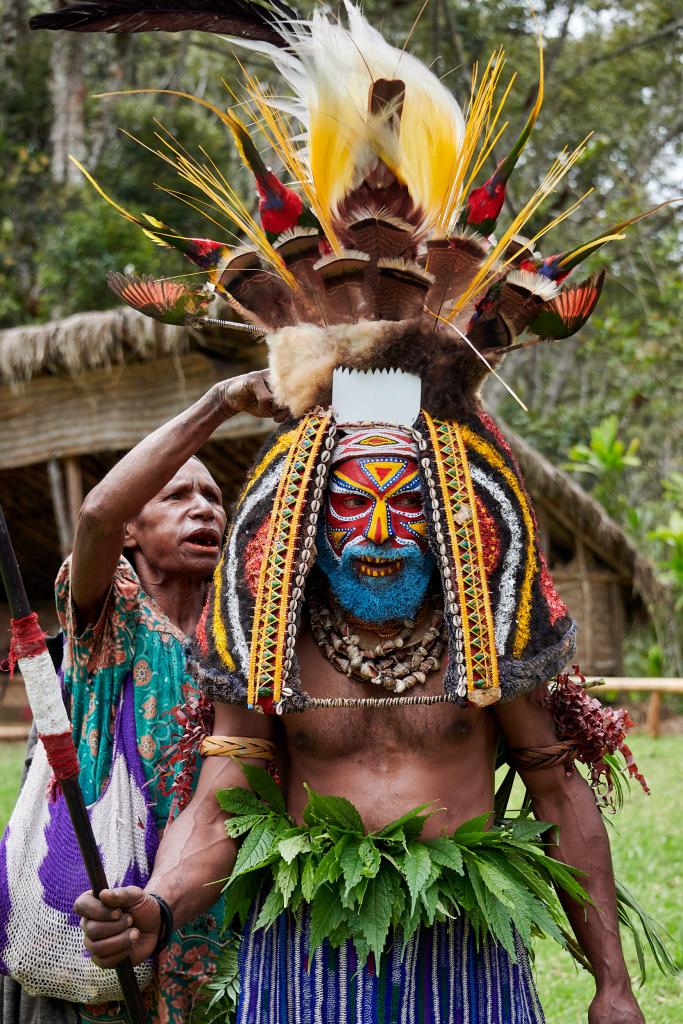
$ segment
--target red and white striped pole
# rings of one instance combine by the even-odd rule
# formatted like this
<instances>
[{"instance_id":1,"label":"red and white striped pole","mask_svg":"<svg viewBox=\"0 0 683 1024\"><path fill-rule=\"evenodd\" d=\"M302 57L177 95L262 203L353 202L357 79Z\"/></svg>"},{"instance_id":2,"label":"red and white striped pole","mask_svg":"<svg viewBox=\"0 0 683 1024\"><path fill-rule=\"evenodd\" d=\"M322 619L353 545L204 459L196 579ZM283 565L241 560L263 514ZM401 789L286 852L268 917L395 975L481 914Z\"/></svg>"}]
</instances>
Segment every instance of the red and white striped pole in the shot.
<instances>
[{"instance_id":1,"label":"red and white striped pole","mask_svg":"<svg viewBox=\"0 0 683 1024\"><path fill-rule=\"evenodd\" d=\"M89 879L95 896L108 885L79 782L79 763L72 737L71 725L64 704L60 687L37 615L31 611L1 505L0 506L0 569L10 608L11 628L10 665L18 662L24 681L29 702L39 736L45 748L48 761L64 796ZM116 969L131 1024L145 1024L146 1014L131 960L126 958Z\"/></svg>"}]
</instances>

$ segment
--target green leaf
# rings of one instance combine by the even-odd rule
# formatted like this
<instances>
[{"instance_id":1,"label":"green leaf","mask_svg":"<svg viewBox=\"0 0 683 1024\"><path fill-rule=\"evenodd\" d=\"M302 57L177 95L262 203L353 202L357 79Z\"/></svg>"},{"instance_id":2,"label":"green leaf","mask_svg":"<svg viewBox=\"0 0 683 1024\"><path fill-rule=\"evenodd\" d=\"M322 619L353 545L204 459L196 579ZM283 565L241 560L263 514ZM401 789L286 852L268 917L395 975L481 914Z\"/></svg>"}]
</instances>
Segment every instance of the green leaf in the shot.
<instances>
[{"instance_id":1,"label":"green leaf","mask_svg":"<svg viewBox=\"0 0 683 1024\"><path fill-rule=\"evenodd\" d=\"M360 881L347 892L343 893L341 899L344 906L348 909L353 909L359 907L362 903L368 886L369 878L364 876Z\"/></svg>"},{"instance_id":2,"label":"green leaf","mask_svg":"<svg viewBox=\"0 0 683 1024\"><path fill-rule=\"evenodd\" d=\"M278 844L278 849L283 859L286 863L291 863L299 853L307 853L310 849L310 840L309 835L305 832L301 832L280 840Z\"/></svg>"},{"instance_id":3,"label":"green leaf","mask_svg":"<svg viewBox=\"0 0 683 1024\"><path fill-rule=\"evenodd\" d=\"M338 893L331 887L325 884L318 889L315 900L312 906L310 924L310 937L309 952L311 956L326 937L330 935L341 923L345 915L345 910L340 902Z\"/></svg>"},{"instance_id":4,"label":"green leaf","mask_svg":"<svg viewBox=\"0 0 683 1024\"><path fill-rule=\"evenodd\" d=\"M547 831L555 827L552 823L534 820L535 819L514 819L504 822L505 826L509 828L514 838L518 840L527 842L540 836Z\"/></svg>"},{"instance_id":5,"label":"green leaf","mask_svg":"<svg viewBox=\"0 0 683 1024\"><path fill-rule=\"evenodd\" d=\"M371 838L365 838L360 843L358 849L358 855L361 862L361 874L372 879L378 873L381 862L381 856Z\"/></svg>"},{"instance_id":6,"label":"green leaf","mask_svg":"<svg viewBox=\"0 0 683 1024\"><path fill-rule=\"evenodd\" d=\"M239 850L232 874L234 876L253 870L258 867L264 866L276 859L278 855L275 843L275 836L268 824L268 818L261 824L255 826L247 836Z\"/></svg>"},{"instance_id":7,"label":"green leaf","mask_svg":"<svg viewBox=\"0 0 683 1024\"><path fill-rule=\"evenodd\" d=\"M263 881L263 872L255 871L241 876L231 876L224 890L225 908L225 923L229 923L235 916L239 917L240 922L243 927L249 912L261 888Z\"/></svg>"},{"instance_id":8,"label":"green leaf","mask_svg":"<svg viewBox=\"0 0 683 1024\"><path fill-rule=\"evenodd\" d=\"M462 823L451 835L451 838L461 845L471 845L480 841L481 836L488 831L488 824L491 816L488 812Z\"/></svg>"},{"instance_id":9,"label":"green leaf","mask_svg":"<svg viewBox=\"0 0 683 1024\"><path fill-rule=\"evenodd\" d=\"M234 1021L239 997L239 936L232 934L222 947L217 961L214 975L200 986L190 1016L190 1024L224 1024L228 1021Z\"/></svg>"},{"instance_id":10,"label":"green leaf","mask_svg":"<svg viewBox=\"0 0 683 1024\"><path fill-rule=\"evenodd\" d=\"M255 794L241 787L233 787L216 791L216 798L222 810L229 813L238 815L247 814L263 814L268 813L269 809Z\"/></svg>"},{"instance_id":11,"label":"green leaf","mask_svg":"<svg viewBox=\"0 0 683 1024\"><path fill-rule=\"evenodd\" d=\"M354 805L348 800L342 797L321 795L312 790L306 784L305 788L308 794L308 800L303 812L303 818L306 824L313 825L320 823L358 833L362 835L365 833L365 827L361 817Z\"/></svg>"},{"instance_id":12,"label":"green leaf","mask_svg":"<svg viewBox=\"0 0 683 1024\"><path fill-rule=\"evenodd\" d=\"M263 928L267 928L274 922L284 909L284 902L282 892L276 887L272 887L264 901L257 919L254 926L256 929Z\"/></svg>"},{"instance_id":13,"label":"green leaf","mask_svg":"<svg viewBox=\"0 0 683 1024\"><path fill-rule=\"evenodd\" d=\"M313 890L314 894L319 887L327 882L333 882L337 880L341 873L341 867L338 856L334 848L326 853L320 860L315 871L313 882Z\"/></svg>"},{"instance_id":14,"label":"green leaf","mask_svg":"<svg viewBox=\"0 0 683 1024\"><path fill-rule=\"evenodd\" d=\"M304 861L304 865L301 874L301 889L304 900L308 903L312 901L315 885L315 865L312 858L308 858Z\"/></svg>"},{"instance_id":15,"label":"green leaf","mask_svg":"<svg viewBox=\"0 0 683 1024\"><path fill-rule=\"evenodd\" d=\"M429 851L432 861L440 866L448 868L461 875L464 869L462 855L456 843L452 840L445 837L437 837L437 838L424 841L424 845Z\"/></svg>"},{"instance_id":16,"label":"green leaf","mask_svg":"<svg viewBox=\"0 0 683 1024\"><path fill-rule=\"evenodd\" d=\"M268 771L260 767L246 763L242 763L242 770L252 790L271 808L279 814L286 815L286 805L282 791Z\"/></svg>"},{"instance_id":17,"label":"green leaf","mask_svg":"<svg viewBox=\"0 0 683 1024\"><path fill-rule=\"evenodd\" d=\"M405 826L409 826L408 831L410 834L404 832L407 838L415 838L421 834L425 822L429 814L424 814L429 808L433 808L435 802L430 802L419 806L409 811L400 817L387 824L383 829L375 834L377 838L388 839L393 838L394 833L405 829Z\"/></svg>"},{"instance_id":18,"label":"green leaf","mask_svg":"<svg viewBox=\"0 0 683 1024\"><path fill-rule=\"evenodd\" d=\"M299 877L299 868L296 860L289 863L285 861L281 861L277 868L275 879L275 883L282 895L285 907L287 907L291 897L297 885Z\"/></svg>"},{"instance_id":19,"label":"green leaf","mask_svg":"<svg viewBox=\"0 0 683 1024\"><path fill-rule=\"evenodd\" d=\"M250 830L258 824L266 820L267 815L263 814L244 814L227 819L225 823L226 834L232 838L237 838Z\"/></svg>"},{"instance_id":20,"label":"green leaf","mask_svg":"<svg viewBox=\"0 0 683 1024\"><path fill-rule=\"evenodd\" d=\"M632 933L638 956L642 985L646 979L644 960L642 956L642 940L639 934L638 923L650 948L656 964L660 971L666 975L675 975L680 971L680 967L676 962L667 947L666 943L674 944L674 940L654 917L647 912L636 898L622 882L616 879L617 905L620 919Z\"/></svg>"},{"instance_id":21,"label":"green leaf","mask_svg":"<svg viewBox=\"0 0 683 1024\"><path fill-rule=\"evenodd\" d=\"M353 934L353 940L354 946L357 956L358 968L364 968L369 956L371 949L367 942L356 930Z\"/></svg>"},{"instance_id":22,"label":"green leaf","mask_svg":"<svg viewBox=\"0 0 683 1024\"><path fill-rule=\"evenodd\" d=\"M510 767L496 791L494 801L494 816L496 820L504 818L508 807L516 774L516 769Z\"/></svg>"},{"instance_id":23,"label":"green leaf","mask_svg":"<svg viewBox=\"0 0 683 1024\"><path fill-rule=\"evenodd\" d=\"M504 904L490 892L485 896L487 922L494 938L508 953L513 963L517 963L517 953L511 923L511 913Z\"/></svg>"},{"instance_id":24,"label":"green leaf","mask_svg":"<svg viewBox=\"0 0 683 1024\"><path fill-rule=\"evenodd\" d=\"M345 943L352 938L352 933L348 921L344 920L328 934L328 939L332 948L337 948Z\"/></svg>"},{"instance_id":25,"label":"green leaf","mask_svg":"<svg viewBox=\"0 0 683 1024\"><path fill-rule=\"evenodd\" d=\"M403 877L398 869L394 870L386 870L385 868L384 873L390 883L391 891L391 905L392 909L391 920L392 925L400 928L403 917L406 912L407 899Z\"/></svg>"},{"instance_id":26,"label":"green leaf","mask_svg":"<svg viewBox=\"0 0 683 1024\"><path fill-rule=\"evenodd\" d=\"M434 882L433 884L422 890L419 895L420 900L425 910L426 922L430 927L433 925L437 906L439 899L440 892L438 882Z\"/></svg>"},{"instance_id":27,"label":"green leaf","mask_svg":"<svg viewBox=\"0 0 683 1024\"><path fill-rule=\"evenodd\" d=\"M361 931L374 955L378 966L385 945L391 921L392 907L391 903L392 887L390 882L385 873L381 873L369 880L365 896L358 917Z\"/></svg>"},{"instance_id":28,"label":"green leaf","mask_svg":"<svg viewBox=\"0 0 683 1024\"><path fill-rule=\"evenodd\" d=\"M418 898L430 875L432 864L429 850L423 845L415 843L409 845L401 866L401 870L406 880L411 900L411 913L414 911Z\"/></svg>"},{"instance_id":29,"label":"green leaf","mask_svg":"<svg viewBox=\"0 0 683 1024\"><path fill-rule=\"evenodd\" d=\"M489 891L499 900L510 909L514 909L514 900L513 896L518 887L510 875L499 870L486 856L481 856L478 865L482 880Z\"/></svg>"},{"instance_id":30,"label":"green leaf","mask_svg":"<svg viewBox=\"0 0 683 1024\"><path fill-rule=\"evenodd\" d=\"M361 844L356 840L352 840L347 844L342 853L340 859L340 864L345 883L344 890L346 896L360 881L363 876L363 871L364 863L361 859L359 849Z\"/></svg>"}]
</instances>

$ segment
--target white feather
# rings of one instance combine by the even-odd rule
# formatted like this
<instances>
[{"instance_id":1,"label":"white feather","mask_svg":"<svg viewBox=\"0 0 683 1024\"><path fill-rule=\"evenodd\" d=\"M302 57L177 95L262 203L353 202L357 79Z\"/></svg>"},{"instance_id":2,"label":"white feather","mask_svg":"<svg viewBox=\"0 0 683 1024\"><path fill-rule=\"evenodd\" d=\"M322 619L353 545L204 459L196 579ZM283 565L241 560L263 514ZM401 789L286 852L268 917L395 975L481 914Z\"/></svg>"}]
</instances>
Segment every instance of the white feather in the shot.
<instances>
[{"instance_id":1,"label":"white feather","mask_svg":"<svg viewBox=\"0 0 683 1024\"><path fill-rule=\"evenodd\" d=\"M521 287L547 301L553 298L559 293L560 289L557 284L543 275L537 273L521 270L513 270L508 275L506 280L509 284Z\"/></svg>"},{"instance_id":2,"label":"white feather","mask_svg":"<svg viewBox=\"0 0 683 1024\"><path fill-rule=\"evenodd\" d=\"M306 22L282 22L278 29L290 48L289 53L268 43L234 39L236 44L269 57L292 89L293 99L276 98L273 105L295 116L306 129L311 175L317 188L321 174L329 170L329 161L316 152L316 119L328 119L327 129L334 132L343 151L332 185L327 190L332 211L350 190L357 185L369 160L381 154L407 186L413 199L428 215L436 213L437 196L441 200L456 166L465 128L464 117L455 99L428 68L412 55L388 44L355 6L346 0L347 28L321 8ZM371 117L368 112L369 86L379 78L402 80L406 84L400 135L397 139L386 118Z\"/></svg>"}]
</instances>

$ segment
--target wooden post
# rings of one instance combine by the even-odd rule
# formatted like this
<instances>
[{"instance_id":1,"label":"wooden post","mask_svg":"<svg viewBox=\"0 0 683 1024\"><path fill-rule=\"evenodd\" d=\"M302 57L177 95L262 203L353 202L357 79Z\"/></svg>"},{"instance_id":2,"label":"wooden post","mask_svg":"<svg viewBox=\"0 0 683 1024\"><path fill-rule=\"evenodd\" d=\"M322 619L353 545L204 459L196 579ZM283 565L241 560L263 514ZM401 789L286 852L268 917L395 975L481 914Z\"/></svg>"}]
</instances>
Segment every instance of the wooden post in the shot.
<instances>
[{"instance_id":1,"label":"wooden post","mask_svg":"<svg viewBox=\"0 0 683 1024\"><path fill-rule=\"evenodd\" d=\"M50 491L56 522L61 558L65 559L71 551L73 538L71 523L64 487L64 483L60 464L57 459L50 459L47 463L47 468Z\"/></svg>"},{"instance_id":2,"label":"wooden post","mask_svg":"<svg viewBox=\"0 0 683 1024\"><path fill-rule=\"evenodd\" d=\"M587 665L593 665L595 661L595 645L593 623L593 596L591 583L588 577L588 562L585 548L581 540L576 538L576 560L578 568L582 599L582 607L583 615L582 624L584 657Z\"/></svg>"},{"instance_id":3,"label":"wooden post","mask_svg":"<svg viewBox=\"0 0 683 1024\"><path fill-rule=\"evenodd\" d=\"M70 522L71 542L72 547L79 512L83 501L83 482L80 462L77 457L67 457L63 461L66 485L66 498Z\"/></svg>"},{"instance_id":4,"label":"wooden post","mask_svg":"<svg viewBox=\"0 0 683 1024\"><path fill-rule=\"evenodd\" d=\"M646 728L649 735L654 738L658 737L660 730L660 720L662 697L661 692L655 692L651 693L648 703L646 722Z\"/></svg>"}]
</instances>

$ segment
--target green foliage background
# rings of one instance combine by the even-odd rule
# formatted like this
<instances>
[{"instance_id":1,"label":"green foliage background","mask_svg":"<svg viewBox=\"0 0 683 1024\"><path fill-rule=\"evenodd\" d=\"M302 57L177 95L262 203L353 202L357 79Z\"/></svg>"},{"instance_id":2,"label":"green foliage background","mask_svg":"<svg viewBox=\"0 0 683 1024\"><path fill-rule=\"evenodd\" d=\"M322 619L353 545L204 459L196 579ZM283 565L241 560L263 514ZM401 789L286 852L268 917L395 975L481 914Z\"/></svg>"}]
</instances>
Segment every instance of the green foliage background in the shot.
<instances>
[{"instance_id":1,"label":"green foliage background","mask_svg":"<svg viewBox=\"0 0 683 1024\"><path fill-rule=\"evenodd\" d=\"M683 71L680 15L667 0L538 0L535 20L524 0L430 0L410 39L410 47L431 63L465 105L472 64L503 43L517 78L506 109L509 140L515 137L533 101L537 69L536 30L541 27L545 39L546 97L540 120L511 183L505 218L519 209L557 153L593 132L585 155L529 226L533 231L592 187L593 191L576 213L543 241L545 252L558 251L629 215L681 192ZM680 673L683 608L683 522L680 515L681 490L663 485L681 473L683 345L679 323L682 291L680 215L673 207L630 229L625 239L598 252L585 263L586 272L609 265L608 281L597 313L577 338L512 355L502 371L530 408L526 414L497 386L488 388L487 400L506 420L552 460L564 464L572 447L590 447L591 429L614 417L617 442L627 450L637 440L638 464L579 476L661 568L673 593L654 634L633 642L631 672ZM49 75L55 35L22 31L29 15L50 5L50 0L8 0L6 26L19 25L3 50L0 82L0 327L48 320L86 309L102 309L115 303L104 282L107 270L180 275L188 270L179 255L160 250L104 204L87 185L55 185L50 172L52 111ZM120 126L153 145L156 117L191 149L200 141L245 197L253 189L221 127L207 110L165 95L92 99L97 91L145 86L184 89L221 104L230 102L220 78L234 84L240 76L236 61L223 39L196 34L155 34L127 37L88 36L75 83L85 91L86 164L111 195L134 212L149 211L183 230L226 238L219 229L153 185L176 186L172 170L116 130ZM365 10L393 42L402 45L422 5L420 0L367 0ZM245 61L262 78L270 74L264 60ZM504 154L505 138L494 156Z\"/></svg>"}]
</instances>

